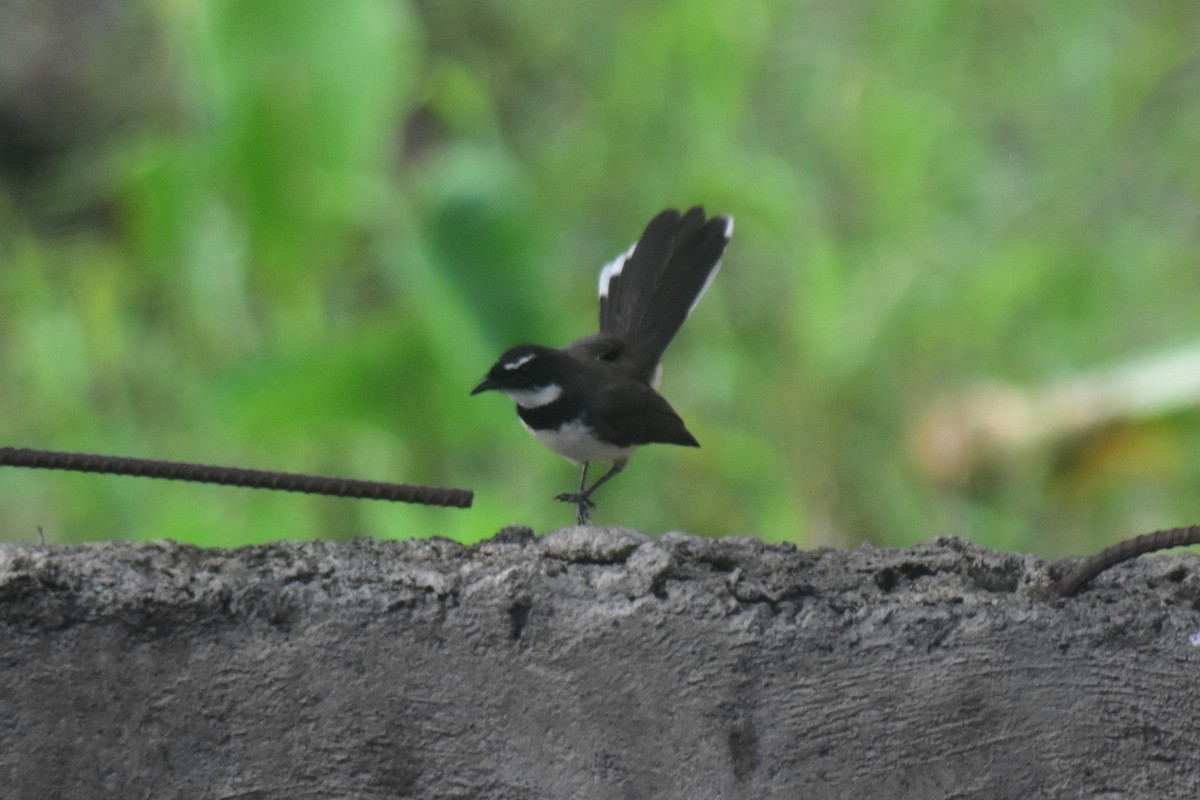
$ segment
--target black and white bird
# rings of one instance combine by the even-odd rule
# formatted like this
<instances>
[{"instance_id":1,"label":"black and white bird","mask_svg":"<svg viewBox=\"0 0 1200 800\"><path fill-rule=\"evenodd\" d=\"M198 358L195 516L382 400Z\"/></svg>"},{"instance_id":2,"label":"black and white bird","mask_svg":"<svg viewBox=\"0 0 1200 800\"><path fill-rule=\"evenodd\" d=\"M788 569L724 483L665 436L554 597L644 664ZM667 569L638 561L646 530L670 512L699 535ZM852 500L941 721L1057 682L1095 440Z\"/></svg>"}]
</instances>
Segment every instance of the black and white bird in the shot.
<instances>
[{"instance_id":1,"label":"black and white bird","mask_svg":"<svg viewBox=\"0 0 1200 800\"><path fill-rule=\"evenodd\" d=\"M533 344L520 344L504 352L471 394L497 389L513 399L522 424L544 445L581 466L579 491L556 495L558 500L575 504L577 524L584 524L594 504L590 497L598 488L623 469L632 451L639 445L655 443L700 446L677 413L658 392L662 354L715 277L734 227L731 216L706 217L702 207L695 207L683 214L669 208L653 218L635 244L601 269L599 280L600 332L559 349ZM612 462L611 469L588 487L588 465L593 462Z\"/></svg>"}]
</instances>

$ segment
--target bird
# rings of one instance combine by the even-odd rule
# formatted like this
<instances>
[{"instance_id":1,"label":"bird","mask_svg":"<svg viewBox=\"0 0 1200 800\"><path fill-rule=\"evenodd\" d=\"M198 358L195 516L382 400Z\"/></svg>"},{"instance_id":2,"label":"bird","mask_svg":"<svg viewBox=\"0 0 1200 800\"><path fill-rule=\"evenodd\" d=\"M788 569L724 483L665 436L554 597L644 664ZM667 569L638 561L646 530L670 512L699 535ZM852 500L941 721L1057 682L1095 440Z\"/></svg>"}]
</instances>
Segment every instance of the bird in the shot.
<instances>
[{"instance_id":1,"label":"bird","mask_svg":"<svg viewBox=\"0 0 1200 800\"><path fill-rule=\"evenodd\" d=\"M515 401L517 414L524 427L546 447L580 466L579 491L559 493L554 499L576 505L576 524L586 524L595 505L592 494L625 468L631 454L638 446L655 443L700 447L680 416L658 391L662 354L714 280L733 231L732 215L706 216L703 207L697 205L684 213L668 208L652 218L635 244L602 267L599 276L599 332L558 349L538 344L519 344L504 351L470 395L497 390ZM589 463L610 462L612 466L589 487L587 480Z\"/></svg>"}]
</instances>

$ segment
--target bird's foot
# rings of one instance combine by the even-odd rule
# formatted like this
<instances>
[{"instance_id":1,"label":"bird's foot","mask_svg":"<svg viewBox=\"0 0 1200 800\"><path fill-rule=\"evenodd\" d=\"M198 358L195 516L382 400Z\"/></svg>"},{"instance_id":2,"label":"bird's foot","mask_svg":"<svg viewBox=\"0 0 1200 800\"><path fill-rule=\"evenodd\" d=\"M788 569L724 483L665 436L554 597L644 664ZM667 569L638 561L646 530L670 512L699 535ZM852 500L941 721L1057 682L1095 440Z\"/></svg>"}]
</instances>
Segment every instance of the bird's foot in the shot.
<instances>
[{"instance_id":1,"label":"bird's foot","mask_svg":"<svg viewBox=\"0 0 1200 800\"><path fill-rule=\"evenodd\" d=\"M557 495L555 499L564 502L576 504L576 516L578 525L583 525L587 523L591 510L595 508L595 503L590 498L590 492L583 492L569 493L565 492Z\"/></svg>"}]
</instances>

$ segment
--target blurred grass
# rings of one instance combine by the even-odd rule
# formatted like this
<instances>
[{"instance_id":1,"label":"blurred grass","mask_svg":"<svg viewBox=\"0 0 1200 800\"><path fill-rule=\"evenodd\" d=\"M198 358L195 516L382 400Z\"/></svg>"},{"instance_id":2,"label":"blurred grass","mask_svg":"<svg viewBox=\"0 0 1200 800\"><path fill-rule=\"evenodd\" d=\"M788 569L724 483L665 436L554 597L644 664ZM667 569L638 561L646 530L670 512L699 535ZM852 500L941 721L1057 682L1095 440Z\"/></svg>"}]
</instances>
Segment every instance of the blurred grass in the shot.
<instances>
[{"instance_id":1,"label":"blurred grass","mask_svg":"<svg viewBox=\"0 0 1200 800\"><path fill-rule=\"evenodd\" d=\"M1196 341L1200 294L1200 6L1167 2L732 2L717 0L639 4L354 0L339 3L218 0L135 5L159 39L145 44L171 90L124 125L78 137L89 166L63 156L44 171L35 191L0 174L0 443L474 487L478 502L467 513L102 477L0 470L0 538L67 540L173 537L218 546L280 538L443 535L470 542L516 520L543 532L571 522L571 510L549 499L575 482L575 471L522 432L507 401L465 394L502 349L521 340L561 344L593 330L595 272L661 208L699 203L737 216L737 231L720 279L667 355L663 390L704 445L700 451L648 447L600 497L598 523L831 544L905 543L954 532L986 544L1052 554L1086 550L1129 533L1200 520L1200 415L1189 411L1086 440L1031 448L961 481L941 485L920 470L910 448L915 420L941 397L982 380L1032 386ZM96 102L129 105L116 80L94 88Z\"/></svg>"}]
</instances>

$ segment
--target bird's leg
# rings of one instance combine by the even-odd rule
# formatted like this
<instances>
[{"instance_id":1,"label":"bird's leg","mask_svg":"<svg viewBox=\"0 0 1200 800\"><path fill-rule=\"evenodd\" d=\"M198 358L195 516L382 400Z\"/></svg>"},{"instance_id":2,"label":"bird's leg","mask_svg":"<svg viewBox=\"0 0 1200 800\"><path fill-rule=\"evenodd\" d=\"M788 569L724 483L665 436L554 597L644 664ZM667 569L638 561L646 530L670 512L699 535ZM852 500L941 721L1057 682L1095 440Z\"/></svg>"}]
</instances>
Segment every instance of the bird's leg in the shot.
<instances>
[{"instance_id":1,"label":"bird's leg","mask_svg":"<svg viewBox=\"0 0 1200 800\"><path fill-rule=\"evenodd\" d=\"M590 511L594 507L594 503L589 499L588 494L585 490L588 470L589 462L583 462L581 472L579 491L577 495L576 506L577 525L583 525L587 523Z\"/></svg>"},{"instance_id":2,"label":"bird's leg","mask_svg":"<svg viewBox=\"0 0 1200 800\"><path fill-rule=\"evenodd\" d=\"M577 516L577 524L581 525L586 524L591 509L595 508L595 503L590 498L593 492L623 469L628 460L622 459L613 462L612 467L594 483L590 487L586 487L586 481L588 462L584 463L582 468L579 493L562 493L556 496L557 500L576 504Z\"/></svg>"},{"instance_id":3,"label":"bird's leg","mask_svg":"<svg viewBox=\"0 0 1200 800\"><path fill-rule=\"evenodd\" d=\"M579 491L575 493L561 493L556 496L557 500L576 504L577 525L586 524L589 514L590 508L594 507L594 503L587 497L589 493L586 489L586 484L589 462L582 463Z\"/></svg>"},{"instance_id":4,"label":"bird's leg","mask_svg":"<svg viewBox=\"0 0 1200 800\"><path fill-rule=\"evenodd\" d=\"M611 468L587 489L582 493L588 497L597 489L622 470L626 466L627 460L619 460L614 462Z\"/></svg>"},{"instance_id":5,"label":"bird's leg","mask_svg":"<svg viewBox=\"0 0 1200 800\"><path fill-rule=\"evenodd\" d=\"M589 462L584 462L582 466L578 498L576 502L576 511L577 525L583 525L587 523L591 511L595 506L594 502L590 500L588 493L585 489Z\"/></svg>"}]
</instances>

